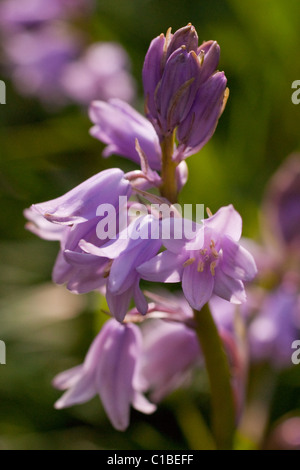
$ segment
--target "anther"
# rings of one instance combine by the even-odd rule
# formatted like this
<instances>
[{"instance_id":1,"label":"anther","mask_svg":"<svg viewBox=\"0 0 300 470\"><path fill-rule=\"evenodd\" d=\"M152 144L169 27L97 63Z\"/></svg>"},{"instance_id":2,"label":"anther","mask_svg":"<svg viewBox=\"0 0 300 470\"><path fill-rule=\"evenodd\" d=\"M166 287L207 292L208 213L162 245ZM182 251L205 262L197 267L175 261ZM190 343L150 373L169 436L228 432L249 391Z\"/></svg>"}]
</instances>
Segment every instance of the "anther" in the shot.
<instances>
[{"instance_id":1,"label":"anther","mask_svg":"<svg viewBox=\"0 0 300 470\"><path fill-rule=\"evenodd\" d=\"M215 276L215 270L217 263L218 262L214 261L210 264L210 269L212 276Z\"/></svg>"},{"instance_id":2,"label":"anther","mask_svg":"<svg viewBox=\"0 0 300 470\"><path fill-rule=\"evenodd\" d=\"M215 244L213 240L211 240L210 247L212 253L215 258L218 258L219 256L219 255L216 249L215 248Z\"/></svg>"},{"instance_id":3,"label":"anther","mask_svg":"<svg viewBox=\"0 0 300 470\"><path fill-rule=\"evenodd\" d=\"M201 259L198 263L197 270L199 272L203 272L204 270L204 263Z\"/></svg>"},{"instance_id":4,"label":"anther","mask_svg":"<svg viewBox=\"0 0 300 470\"><path fill-rule=\"evenodd\" d=\"M183 267L186 267L194 263L195 262L195 258L190 258L183 263Z\"/></svg>"}]
</instances>

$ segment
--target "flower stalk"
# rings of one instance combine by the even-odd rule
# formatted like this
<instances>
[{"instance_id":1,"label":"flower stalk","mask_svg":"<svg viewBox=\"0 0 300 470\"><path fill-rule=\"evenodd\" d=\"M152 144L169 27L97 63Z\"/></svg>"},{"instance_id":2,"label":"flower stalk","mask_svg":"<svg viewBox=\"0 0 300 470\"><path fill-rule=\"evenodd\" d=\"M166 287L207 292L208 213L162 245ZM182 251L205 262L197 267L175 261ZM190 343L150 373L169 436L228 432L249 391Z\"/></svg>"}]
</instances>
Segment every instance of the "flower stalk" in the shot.
<instances>
[{"instance_id":1,"label":"flower stalk","mask_svg":"<svg viewBox=\"0 0 300 470\"><path fill-rule=\"evenodd\" d=\"M225 450L232 449L235 424L235 414L234 409L233 394L230 382L230 374L228 361L216 326L207 303L200 311L194 310L194 315L196 323L196 331L201 348L205 359L206 367L209 378L211 390L212 420L212 425L217 447L219 449Z\"/></svg>"},{"instance_id":2,"label":"flower stalk","mask_svg":"<svg viewBox=\"0 0 300 470\"><path fill-rule=\"evenodd\" d=\"M161 195L167 199L173 204L177 202L178 191L177 184L176 171L177 163L172 158L174 150L175 136L175 132L165 136L161 142L162 158L162 167L161 172L162 184L160 187L160 191Z\"/></svg>"}]
</instances>

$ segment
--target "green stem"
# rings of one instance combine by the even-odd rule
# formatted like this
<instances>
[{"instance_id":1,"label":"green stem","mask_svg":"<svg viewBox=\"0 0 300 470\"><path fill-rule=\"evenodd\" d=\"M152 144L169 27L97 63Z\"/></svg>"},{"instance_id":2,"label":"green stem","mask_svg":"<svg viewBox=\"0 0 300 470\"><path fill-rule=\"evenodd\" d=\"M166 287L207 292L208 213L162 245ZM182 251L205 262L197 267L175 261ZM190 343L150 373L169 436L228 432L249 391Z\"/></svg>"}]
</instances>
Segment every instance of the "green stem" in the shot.
<instances>
[{"instance_id":1,"label":"green stem","mask_svg":"<svg viewBox=\"0 0 300 470\"><path fill-rule=\"evenodd\" d=\"M208 306L208 303L199 311L193 310L196 323L196 331L205 360L207 370L210 382L211 392L212 416L212 422L213 430L218 449L232 449L234 429L235 429L235 413L233 399L233 394L230 382L230 374L228 361L217 329Z\"/></svg>"},{"instance_id":2,"label":"green stem","mask_svg":"<svg viewBox=\"0 0 300 470\"><path fill-rule=\"evenodd\" d=\"M162 170L161 172L162 184L160 188L161 195L166 198L172 203L176 203L177 199L178 191L176 177L176 171L177 163L172 160L172 157L174 149L174 145L175 133L165 137L161 143L162 157Z\"/></svg>"},{"instance_id":3,"label":"green stem","mask_svg":"<svg viewBox=\"0 0 300 470\"><path fill-rule=\"evenodd\" d=\"M203 418L201 414L194 403L190 400L185 400L183 399L179 407L176 408L176 413L178 421L180 425L181 430L189 446L189 449L198 450L216 450L216 445L214 439Z\"/></svg>"}]
</instances>

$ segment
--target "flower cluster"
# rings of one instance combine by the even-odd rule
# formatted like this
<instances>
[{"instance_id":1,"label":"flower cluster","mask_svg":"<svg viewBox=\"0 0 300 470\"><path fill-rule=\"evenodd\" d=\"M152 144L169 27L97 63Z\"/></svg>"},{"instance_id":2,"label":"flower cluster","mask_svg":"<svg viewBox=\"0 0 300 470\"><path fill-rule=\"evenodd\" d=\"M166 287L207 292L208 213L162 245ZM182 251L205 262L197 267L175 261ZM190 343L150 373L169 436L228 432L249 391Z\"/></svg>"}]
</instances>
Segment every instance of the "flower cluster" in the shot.
<instances>
[{"instance_id":1,"label":"flower cluster","mask_svg":"<svg viewBox=\"0 0 300 470\"><path fill-rule=\"evenodd\" d=\"M262 244L247 243L248 247L253 254L259 269L258 286L253 286L249 292L249 309L250 322L248 331L251 354L255 361L269 361L275 368L282 367L287 367L291 365L292 343L299 338L300 328L300 191L300 154L293 154L287 158L271 179L267 187L262 204Z\"/></svg>"},{"instance_id":2,"label":"flower cluster","mask_svg":"<svg viewBox=\"0 0 300 470\"><path fill-rule=\"evenodd\" d=\"M137 162L138 156L134 146L136 138L147 156L151 168L170 172L170 168L165 168L165 152L172 152L172 162L176 166L187 157L196 153L205 145L212 136L225 106L228 97L227 80L224 73L216 70L219 61L220 49L216 41L208 41L198 47L198 38L195 28L190 24L172 34L169 30L165 38L163 34L153 40L146 55L143 70L143 81L145 93L145 108L148 121L129 106L115 100L106 103L95 101L90 108L90 117L94 124L91 134L109 146L104 150L104 156L116 153ZM186 170L185 164L177 167L178 178L182 179Z\"/></svg>"},{"instance_id":3,"label":"flower cluster","mask_svg":"<svg viewBox=\"0 0 300 470\"><path fill-rule=\"evenodd\" d=\"M272 177L267 186L261 206L261 239L259 243L252 240L242 239L243 249L247 248L254 258L258 271L255 282L247 283L247 301L242 308L245 321L250 360L254 363L269 363L275 371L292 366L293 343L299 339L300 335L300 204L300 154L293 154L287 158ZM234 305L229 305L232 315L234 310Z\"/></svg>"},{"instance_id":4,"label":"flower cluster","mask_svg":"<svg viewBox=\"0 0 300 470\"><path fill-rule=\"evenodd\" d=\"M36 96L44 103L59 106L71 101L79 104L88 105L92 99L107 99L113 97L118 97L127 101L132 101L135 93L135 86L129 71L129 60L125 51L119 44L100 42L86 46L87 42L83 34L77 31L72 24L72 20L84 16L88 18L95 6L93 0L27 0L23 2L16 0L4 0L0 6L0 23L2 34L5 68L20 93L26 96Z\"/></svg>"},{"instance_id":5,"label":"flower cluster","mask_svg":"<svg viewBox=\"0 0 300 470\"><path fill-rule=\"evenodd\" d=\"M226 352L230 374L230 392L238 418L243 404L246 363L244 351L233 321L234 313L228 306L240 304L246 301L244 282L252 280L257 271L253 256L239 243L242 230L242 219L232 205L220 208L213 216L208 209L208 218L193 223L193 235L189 236L185 233L178 237L178 229L185 221L174 207L179 191L187 179L185 158L199 151L213 134L228 96L225 73L217 71L220 49L216 41L208 41L199 46L195 28L190 24L172 34L162 35L153 40L146 55L143 71L146 119L122 100L94 101L90 108L90 116L94 125L90 133L106 144L104 156L117 153L139 164L141 168L126 174L118 168L109 169L97 174L57 199L33 205L24 212L29 221L26 227L44 239L60 241L60 250L53 272L53 280L75 293L99 290L105 295L111 316L92 344L82 365L58 375L54 381L56 387L66 391L56 404L57 408L85 402L98 393L113 425L122 431L128 426L130 405L145 413L153 412L157 402L181 384L193 368L202 366L207 357L206 349L198 341L199 318L204 318L209 307L217 327L217 339ZM167 283L180 283L183 292L171 296L166 290L142 292L142 280ZM161 209L163 205L170 210L166 216ZM156 188L160 194L147 191ZM141 200L147 200L143 207Z\"/></svg>"},{"instance_id":6,"label":"flower cluster","mask_svg":"<svg viewBox=\"0 0 300 470\"><path fill-rule=\"evenodd\" d=\"M181 154L187 156L195 153L202 148L212 135L224 106L226 83L226 78L223 72L216 72L219 60L220 49L218 44L214 41L209 41L198 46L198 36L194 27L190 24L172 34L169 28L166 37L162 34L153 40L146 55L143 70L143 80L145 95L145 106L147 116L154 126L161 140L173 132L177 127L177 134L179 145L178 158Z\"/></svg>"},{"instance_id":7,"label":"flower cluster","mask_svg":"<svg viewBox=\"0 0 300 470\"><path fill-rule=\"evenodd\" d=\"M135 308L127 313L127 322L120 324L114 319L108 320L90 347L83 363L56 376L53 383L56 388L67 391L54 405L58 409L85 402L98 394L114 427L119 430L124 430L128 427L130 406L146 414L152 413L156 408L156 404L190 377L192 370L202 367L203 357L193 326L193 311L182 295L172 295L166 291L160 291L160 294L148 293L152 301L149 305L147 319L140 328L135 324L139 314ZM209 303L214 316L231 365L232 376L231 381L234 395L237 417L242 409L245 380L245 362L239 350L234 331L232 329L232 314L223 314L224 304L213 297ZM149 400L144 396L145 392L149 392Z\"/></svg>"}]
</instances>

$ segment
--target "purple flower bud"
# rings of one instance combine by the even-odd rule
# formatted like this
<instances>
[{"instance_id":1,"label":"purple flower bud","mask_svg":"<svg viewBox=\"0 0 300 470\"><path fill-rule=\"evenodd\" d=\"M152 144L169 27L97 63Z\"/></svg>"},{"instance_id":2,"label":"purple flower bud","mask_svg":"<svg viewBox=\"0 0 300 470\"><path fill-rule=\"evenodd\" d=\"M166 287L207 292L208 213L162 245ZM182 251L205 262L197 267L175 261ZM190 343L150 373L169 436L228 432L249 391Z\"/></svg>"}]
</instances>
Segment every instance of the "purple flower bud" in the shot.
<instances>
[{"instance_id":1,"label":"purple flower bud","mask_svg":"<svg viewBox=\"0 0 300 470\"><path fill-rule=\"evenodd\" d=\"M144 89L145 99L146 115L150 117L156 115L155 95L156 89L158 84L161 79L163 70L163 58L166 40L163 34L152 40L149 48L146 54L142 73Z\"/></svg>"},{"instance_id":2,"label":"purple flower bud","mask_svg":"<svg viewBox=\"0 0 300 470\"><path fill-rule=\"evenodd\" d=\"M180 29L173 35L168 31L166 37L161 35L153 40L146 55L143 70L143 79L145 98L146 115L153 124L161 140L167 135L171 133L186 119L181 132L181 141L184 141L185 147L198 147L200 143L208 140L214 132L218 118L221 113L226 82L221 85L214 79L205 87L206 82L214 75L219 61L220 51L219 45L214 41L207 41L198 48L198 37L194 27L190 24ZM187 131L193 123L203 116L201 126L206 125L200 139L195 139L200 126L196 124L192 132L192 141L197 140L196 144L189 142ZM202 93L198 90L203 87Z\"/></svg>"},{"instance_id":3,"label":"purple flower bud","mask_svg":"<svg viewBox=\"0 0 300 470\"><path fill-rule=\"evenodd\" d=\"M116 99L112 99L107 103L100 101L94 101L90 107L90 120L95 124L90 131L92 136L107 144L107 146L102 155L106 157L114 153L122 155L137 163L140 163L140 158L136 148L136 138L141 148L146 155L151 168L155 170L159 170L161 166L161 152L157 135L152 125L141 115L128 104Z\"/></svg>"},{"instance_id":4,"label":"purple flower bud","mask_svg":"<svg viewBox=\"0 0 300 470\"><path fill-rule=\"evenodd\" d=\"M67 390L63 396L56 402L55 407L59 409L86 402L98 394L106 412L112 424L117 430L123 431L129 426L130 410L130 405L142 412L148 414L155 411L155 405L151 404L143 395L145 385L140 373L140 361L142 342L140 330L134 325L121 325L113 319L106 323L90 347L83 364L68 370L58 375L53 381L53 385L60 390Z\"/></svg>"},{"instance_id":5,"label":"purple flower bud","mask_svg":"<svg viewBox=\"0 0 300 470\"><path fill-rule=\"evenodd\" d=\"M233 206L222 207L214 216L204 220L194 239L190 241L178 240L165 240L164 244L167 250L140 266L137 270L144 279L166 282L178 282L182 280L183 291L188 301L193 308L200 310L211 297L213 293L218 296L233 303L243 303L246 299L243 281L252 280L256 273L256 268L254 260L251 254L237 243L241 235L242 221L240 215L234 210Z\"/></svg>"},{"instance_id":6,"label":"purple flower bud","mask_svg":"<svg viewBox=\"0 0 300 470\"><path fill-rule=\"evenodd\" d=\"M167 34L167 41L168 43L165 51L164 62L165 64L172 53L183 46L185 47L188 52L192 51L197 52L198 42L198 36L196 31L193 25L189 24L188 25L179 29L173 34Z\"/></svg>"},{"instance_id":7,"label":"purple flower bud","mask_svg":"<svg viewBox=\"0 0 300 470\"><path fill-rule=\"evenodd\" d=\"M185 120L180 123L177 135L179 146L178 153L182 152L186 157L199 151L208 141L212 136L216 128L219 118L222 113L224 105L224 95L226 88L227 80L223 72L217 72L205 81L203 85L199 88L192 107Z\"/></svg>"},{"instance_id":8,"label":"purple flower bud","mask_svg":"<svg viewBox=\"0 0 300 470\"><path fill-rule=\"evenodd\" d=\"M152 41L145 57L142 75L143 77L144 90L146 102L146 114L155 118L157 113L155 98L158 85L162 77L166 63L172 53L183 46L188 52L192 51L197 52L198 37L194 27L190 24L178 30L172 35L170 28L168 31L166 37L162 34L153 40Z\"/></svg>"},{"instance_id":9,"label":"purple flower bud","mask_svg":"<svg viewBox=\"0 0 300 470\"><path fill-rule=\"evenodd\" d=\"M189 52L184 48L179 48L171 55L166 63L163 76L156 90L155 102L157 110L157 119L164 135L171 133L177 126L187 115L195 98L198 88L200 73L200 63L195 52Z\"/></svg>"},{"instance_id":10,"label":"purple flower bud","mask_svg":"<svg viewBox=\"0 0 300 470\"><path fill-rule=\"evenodd\" d=\"M204 83L210 76L214 74L217 68L219 62L220 56L220 47L216 41L209 41L204 43L199 47L197 52L198 56L203 57L203 61L201 69L201 83Z\"/></svg>"}]
</instances>

